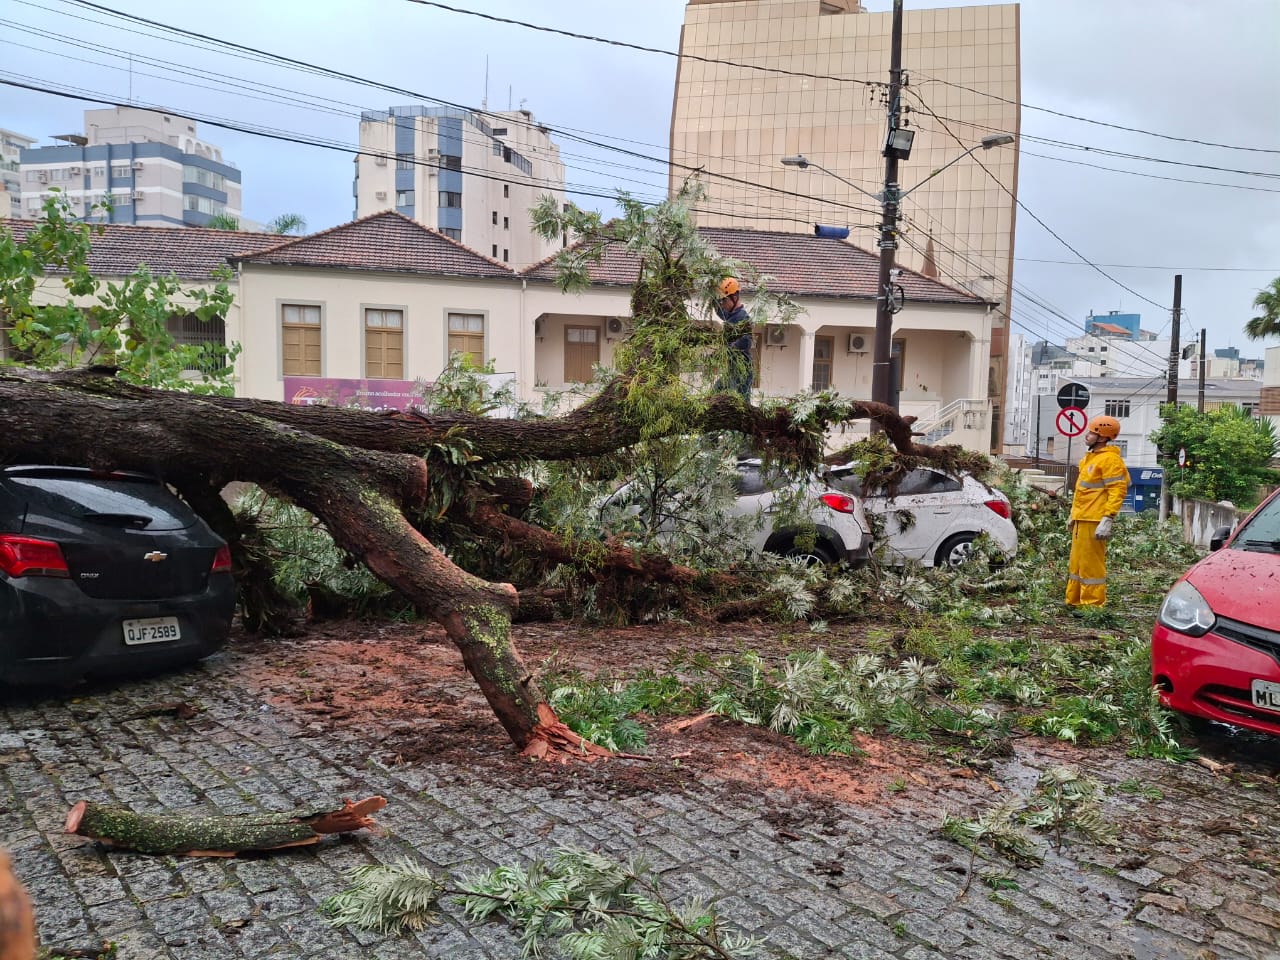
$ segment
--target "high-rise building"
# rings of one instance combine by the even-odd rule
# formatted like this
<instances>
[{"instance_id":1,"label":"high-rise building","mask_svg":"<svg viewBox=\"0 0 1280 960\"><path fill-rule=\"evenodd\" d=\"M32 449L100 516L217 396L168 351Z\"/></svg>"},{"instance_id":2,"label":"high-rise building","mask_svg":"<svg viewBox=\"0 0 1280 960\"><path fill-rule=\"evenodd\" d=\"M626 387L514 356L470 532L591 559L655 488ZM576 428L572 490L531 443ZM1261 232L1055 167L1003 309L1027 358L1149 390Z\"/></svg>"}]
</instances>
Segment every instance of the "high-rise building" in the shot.
<instances>
[{"instance_id":1,"label":"high-rise building","mask_svg":"<svg viewBox=\"0 0 1280 960\"><path fill-rule=\"evenodd\" d=\"M29 147L36 139L5 129L0 129L0 218L8 217L17 218L22 216L20 166L20 156L22 149Z\"/></svg>"},{"instance_id":2,"label":"high-rise building","mask_svg":"<svg viewBox=\"0 0 1280 960\"><path fill-rule=\"evenodd\" d=\"M356 219L390 208L517 270L546 257L562 247L563 241L546 241L532 232L529 210L546 193L564 203L564 169L557 146L528 110L482 113L453 108L412 105L362 113L353 189Z\"/></svg>"},{"instance_id":3,"label":"high-rise building","mask_svg":"<svg viewBox=\"0 0 1280 960\"><path fill-rule=\"evenodd\" d=\"M73 212L92 220L158 226L203 226L215 215L241 217L241 171L223 160L221 149L199 139L196 122L175 114L139 108L118 107L84 112L84 133L55 136L64 143L21 150L22 205L24 217L36 217L55 186L71 204ZM111 198L111 213L93 212L94 205Z\"/></svg>"},{"instance_id":4,"label":"high-rise building","mask_svg":"<svg viewBox=\"0 0 1280 960\"><path fill-rule=\"evenodd\" d=\"M701 168L710 195L698 215L701 224L776 229L789 220L800 230L819 224L851 227L850 241L867 249L876 245L884 176L892 13L868 13L857 0L688 0L682 32L671 129L672 187L677 186L691 168ZM898 165L902 204L897 262L1001 303L994 315L989 386L993 447L1000 443L1017 190L1017 148L1008 146L962 155L992 133L1020 133L1019 9L1017 3L940 9L907 9L903 20L901 117L915 135L910 157ZM782 166L782 158L801 156L809 167Z\"/></svg>"}]
</instances>

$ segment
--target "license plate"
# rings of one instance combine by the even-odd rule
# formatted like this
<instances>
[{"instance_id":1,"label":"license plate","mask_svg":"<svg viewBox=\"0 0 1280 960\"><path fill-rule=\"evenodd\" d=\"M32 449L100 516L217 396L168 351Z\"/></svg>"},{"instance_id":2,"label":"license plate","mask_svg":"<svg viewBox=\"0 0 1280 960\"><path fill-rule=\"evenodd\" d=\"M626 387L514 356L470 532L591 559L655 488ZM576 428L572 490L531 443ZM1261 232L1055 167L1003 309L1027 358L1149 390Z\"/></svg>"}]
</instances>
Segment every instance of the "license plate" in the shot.
<instances>
[{"instance_id":1,"label":"license plate","mask_svg":"<svg viewBox=\"0 0 1280 960\"><path fill-rule=\"evenodd\" d=\"M174 641L180 639L179 623L177 617L158 617L154 618L126 620L122 622L123 636L125 645L135 645Z\"/></svg>"},{"instance_id":2,"label":"license plate","mask_svg":"<svg viewBox=\"0 0 1280 960\"><path fill-rule=\"evenodd\" d=\"M1252 702L1255 707L1276 711L1280 711L1280 683L1273 682L1257 679L1253 679L1251 686Z\"/></svg>"}]
</instances>

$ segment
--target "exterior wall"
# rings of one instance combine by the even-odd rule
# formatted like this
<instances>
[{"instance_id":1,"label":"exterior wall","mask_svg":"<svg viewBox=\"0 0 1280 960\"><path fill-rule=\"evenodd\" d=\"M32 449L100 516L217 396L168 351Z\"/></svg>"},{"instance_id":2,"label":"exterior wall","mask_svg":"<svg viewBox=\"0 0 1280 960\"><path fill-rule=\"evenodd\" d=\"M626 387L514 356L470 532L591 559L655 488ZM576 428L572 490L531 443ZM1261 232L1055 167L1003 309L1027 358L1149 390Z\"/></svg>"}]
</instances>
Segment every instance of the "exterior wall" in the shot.
<instances>
[{"instance_id":1,"label":"exterior wall","mask_svg":"<svg viewBox=\"0 0 1280 960\"><path fill-rule=\"evenodd\" d=\"M0 128L0 217L20 218L24 215L21 197L20 155L22 150L29 147L36 139L18 133Z\"/></svg>"},{"instance_id":2,"label":"exterior wall","mask_svg":"<svg viewBox=\"0 0 1280 960\"><path fill-rule=\"evenodd\" d=\"M447 313L455 312L485 315L485 356L499 372L520 372L524 352L532 352L532 328L525 334L511 318L519 316L520 286L518 282L467 280L417 276L243 266L240 276L238 298L240 313L235 329L228 321L227 339L239 341L245 347L238 361L239 395L283 401L283 368L281 354L281 304L286 303L318 304L321 308L322 377L365 379L363 307L397 308L404 311L404 379L434 381L447 361Z\"/></svg>"},{"instance_id":3,"label":"exterior wall","mask_svg":"<svg viewBox=\"0 0 1280 960\"><path fill-rule=\"evenodd\" d=\"M836 178L845 178L874 194L883 187L885 110L864 84L773 74L684 59L677 70L671 133L672 188L678 185L690 167L704 167L710 196L699 216L701 224L776 228L776 216L791 215L804 222L839 225L871 223L879 210L876 202ZM990 282L993 298L1001 301L991 333L992 396L997 409L1004 395L1004 360L1011 287L1017 184L1017 148L1007 147L983 151L952 166L912 192L903 209L911 230L896 255L903 265L923 272L928 251L941 279L972 290ZM815 0L742 0L688 4L681 42L681 54L878 83L888 78L891 13L863 13L857 3L820 3ZM902 65L916 79L910 89L940 115L959 120L953 129L1019 133L1020 66L1017 4L905 11ZM970 146L934 130L919 102L907 97L919 122L912 157L899 165L903 190L909 190ZM800 154L835 174L780 166L782 156ZM802 197L762 191L753 184L795 192ZM922 84L924 76L944 82ZM991 93L989 98L959 87ZM717 179L722 174L747 183ZM869 229L861 246L873 241Z\"/></svg>"},{"instance_id":4,"label":"exterior wall","mask_svg":"<svg viewBox=\"0 0 1280 960\"><path fill-rule=\"evenodd\" d=\"M109 222L161 226L206 225L213 214L223 213L238 218L241 211L241 172L222 160L221 150L197 139L195 122L178 116L131 108L85 111L87 143L32 148L21 150L22 202L26 218L37 217L44 201L57 190L71 202L72 210L87 218ZM110 198L114 207L109 215L90 215L94 205Z\"/></svg>"},{"instance_id":5,"label":"exterior wall","mask_svg":"<svg viewBox=\"0 0 1280 960\"><path fill-rule=\"evenodd\" d=\"M560 241L547 242L533 233L528 210L547 192L564 202L564 166L547 131L536 124L528 111L480 114L455 109L410 106L363 113L360 126L361 155L357 156L353 189L357 218L392 208L428 227L444 232L477 251L518 269L546 258L562 246ZM461 207L441 205L441 192L461 194Z\"/></svg>"}]
</instances>

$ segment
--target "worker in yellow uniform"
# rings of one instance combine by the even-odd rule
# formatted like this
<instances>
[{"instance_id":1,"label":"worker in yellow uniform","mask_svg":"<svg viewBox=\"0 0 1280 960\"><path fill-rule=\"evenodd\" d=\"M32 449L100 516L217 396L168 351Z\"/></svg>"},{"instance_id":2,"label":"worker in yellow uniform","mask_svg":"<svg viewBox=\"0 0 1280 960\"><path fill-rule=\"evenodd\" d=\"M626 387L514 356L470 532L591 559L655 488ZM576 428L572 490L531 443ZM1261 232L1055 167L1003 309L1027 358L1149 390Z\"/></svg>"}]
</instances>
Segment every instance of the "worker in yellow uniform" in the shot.
<instances>
[{"instance_id":1,"label":"worker in yellow uniform","mask_svg":"<svg viewBox=\"0 0 1280 960\"><path fill-rule=\"evenodd\" d=\"M1120 424L1113 416L1098 416L1089 422L1084 438L1088 450L1080 462L1070 516L1070 527L1072 538L1065 602L1071 606L1104 606L1106 601L1106 544L1113 534L1114 520L1122 505L1129 483L1129 474L1119 450L1110 443L1119 436Z\"/></svg>"}]
</instances>

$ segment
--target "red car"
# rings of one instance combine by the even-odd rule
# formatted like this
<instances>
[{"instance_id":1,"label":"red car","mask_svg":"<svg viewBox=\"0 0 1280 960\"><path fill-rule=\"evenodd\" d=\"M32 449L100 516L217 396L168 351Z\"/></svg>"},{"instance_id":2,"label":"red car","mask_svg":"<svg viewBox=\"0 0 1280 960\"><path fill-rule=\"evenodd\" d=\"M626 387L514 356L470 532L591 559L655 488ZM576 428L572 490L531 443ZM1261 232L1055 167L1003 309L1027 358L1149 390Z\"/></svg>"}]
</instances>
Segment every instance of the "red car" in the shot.
<instances>
[{"instance_id":1,"label":"red car","mask_svg":"<svg viewBox=\"0 0 1280 960\"><path fill-rule=\"evenodd\" d=\"M1187 714L1280 736L1280 493L1278 489L1231 533L1225 526L1214 533L1212 553L1191 567L1169 592L1160 608L1152 639L1152 677L1163 705Z\"/></svg>"}]
</instances>

